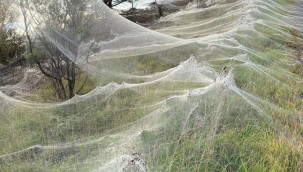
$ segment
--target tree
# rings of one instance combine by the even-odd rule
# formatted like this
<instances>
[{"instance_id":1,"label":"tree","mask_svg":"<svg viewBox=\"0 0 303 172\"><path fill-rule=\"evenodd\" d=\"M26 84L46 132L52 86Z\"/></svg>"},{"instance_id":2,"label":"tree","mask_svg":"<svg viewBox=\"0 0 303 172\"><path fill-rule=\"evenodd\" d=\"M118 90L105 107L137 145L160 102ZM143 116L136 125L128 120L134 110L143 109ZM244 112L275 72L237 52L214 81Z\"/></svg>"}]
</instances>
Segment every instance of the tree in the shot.
<instances>
[{"instance_id":1,"label":"tree","mask_svg":"<svg viewBox=\"0 0 303 172\"><path fill-rule=\"evenodd\" d=\"M38 66L40 70L46 77L50 79L58 98L63 100L65 99L74 97L83 87L87 80L87 76L79 90L75 90L76 83L81 74L80 70L75 63L80 55L78 53L79 46L84 39L88 36L90 27L96 14L91 13L89 7L92 7L95 1L83 0L51 0L47 1L43 0L20 0L20 5L23 16L28 47L28 52L25 54L28 61ZM104 3L111 8L116 5L125 1L126 0L103 0ZM30 30L30 26L34 26L34 34Z\"/></svg>"},{"instance_id":2,"label":"tree","mask_svg":"<svg viewBox=\"0 0 303 172\"><path fill-rule=\"evenodd\" d=\"M23 42L23 38L21 35L17 34L16 30L13 25L14 19L12 12L9 10L10 6L6 1L0 1L0 62L2 63L6 63L11 59L16 56L20 56L24 51Z\"/></svg>"},{"instance_id":3,"label":"tree","mask_svg":"<svg viewBox=\"0 0 303 172\"><path fill-rule=\"evenodd\" d=\"M108 7L112 8L113 7L112 0L103 0L103 1Z\"/></svg>"},{"instance_id":4,"label":"tree","mask_svg":"<svg viewBox=\"0 0 303 172\"><path fill-rule=\"evenodd\" d=\"M72 98L79 90L75 90L75 85L80 75L79 69L77 68L75 63L78 56L78 46L85 37L87 33L87 29L90 27L88 17L89 13L87 11L87 0L64 0L60 1L56 0L51 0L47 1L41 0L21 0L20 5L24 20L25 29L28 45L27 59L38 66L42 73L51 80L54 89L59 99L63 99ZM30 25L36 25L34 29L35 33L31 34L29 29ZM56 41L62 41L60 46ZM86 78L83 84L85 84L87 78ZM65 44L66 44L66 47L61 46Z\"/></svg>"},{"instance_id":5,"label":"tree","mask_svg":"<svg viewBox=\"0 0 303 172\"><path fill-rule=\"evenodd\" d=\"M103 1L109 8L113 8L113 7L118 5L124 2L128 1L132 3L132 7L134 5L132 0L103 0Z\"/></svg>"}]
</instances>

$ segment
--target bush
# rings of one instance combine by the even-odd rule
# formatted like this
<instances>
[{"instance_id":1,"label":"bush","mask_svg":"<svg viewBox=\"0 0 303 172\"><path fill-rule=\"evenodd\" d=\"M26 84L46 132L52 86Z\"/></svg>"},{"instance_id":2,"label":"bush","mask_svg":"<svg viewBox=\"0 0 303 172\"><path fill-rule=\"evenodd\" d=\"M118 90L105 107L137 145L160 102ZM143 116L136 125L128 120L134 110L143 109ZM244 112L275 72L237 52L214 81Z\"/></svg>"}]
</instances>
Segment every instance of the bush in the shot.
<instances>
[{"instance_id":1,"label":"bush","mask_svg":"<svg viewBox=\"0 0 303 172\"><path fill-rule=\"evenodd\" d=\"M14 57L22 54L25 50L25 48L23 44L23 36L22 36L15 31L17 30L13 28L13 25L14 21L11 13L9 10L9 6L2 1L0 3L0 63L8 63L8 61Z\"/></svg>"}]
</instances>

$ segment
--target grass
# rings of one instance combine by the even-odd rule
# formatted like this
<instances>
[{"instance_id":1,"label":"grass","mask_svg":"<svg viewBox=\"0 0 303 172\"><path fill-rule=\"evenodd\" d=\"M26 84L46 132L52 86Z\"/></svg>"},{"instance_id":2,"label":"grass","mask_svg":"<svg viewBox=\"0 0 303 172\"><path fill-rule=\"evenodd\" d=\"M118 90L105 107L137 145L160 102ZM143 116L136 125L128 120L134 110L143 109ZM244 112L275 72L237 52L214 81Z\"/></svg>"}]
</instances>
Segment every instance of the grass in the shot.
<instances>
[{"instance_id":1,"label":"grass","mask_svg":"<svg viewBox=\"0 0 303 172\"><path fill-rule=\"evenodd\" d=\"M292 142L297 137L303 137L295 133L302 133L302 127L298 126L292 126L291 122L298 125L300 121L291 121L289 116L280 117L276 116L277 109L268 109L265 114L272 115L274 120L267 120L247 104L239 103L238 97L230 93L226 97L230 100L225 102L222 107L223 110L216 113L219 114L219 124L217 128L214 122L215 114L211 114L212 110L217 107L212 107L208 104L220 105L214 102L220 101L205 95L205 101L199 106L202 108L196 111L199 112L191 117L197 119L196 115L200 116L203 111L205 116L204 121L190 121L188 125L190 128L182 137L182 141L174 142L170 142L167 140L178 140L180 131L175 130L181 128L182 122L178 123L178 121L172 122L173 120L167 123L168 127L162 128L158 133L145 131L142 135L147 150L153 148L153 145L157 145L156 151L151 153L151 157L148 158L153 167L152 171L283 171L287 170L292 171L302 171L302 145ZM290 120L280 125L281 119ZM180 116L183 116L182 111L183 107L180 107ZM216 129L214 135L209 135ZM200 124L200 127L194 126ZM293 129L288 131L289 127ZM290 136L292 139L286 139ZM233 105L237 102L237 106ZM174 117L179 116L175 114Z\"/></svg>"},{"instance_id":2,"label":"grass","mask_svg":"<svg viewBox=\"0 0 303 172\"><path fill-rule=\"evenodd\" d=\"M142 154L148 162L149 171L273 171L303 171L302 147L303 131L301 116L303 109L302 64L298 60L302 55L302 44L301 39L303 34L294 29L273 25L276 30L257 24L255 28L257 32L247 31L238 32L235 38L240 44L247 48L240 49L222 48L223 52L218 52L217 56L228 57L245 53L254 65L241 62L234 63L236 84L242 91L254 96L243 95L223 87L216 87L212 90L203 94L182 99L175 98L167 99L174 95L182 95L183 91L206 86L210 83L173 81L157 82L132 88L123 88L113 92L107 91L75 101L69 104L50 108L19 107L15 105L11 105L0 112L0 146L0 155L17 151L37 144L46 145L87 142L112 133L123 133L132 126L140 125L142 121L138 121L148 115L154 117L160 113L159 128L145 129L139 133L136 150L140 150ZM117 135L107 136L104 140L82 146L73 145L64 149L30 150L4 158L0 158L0 171L87 171L96 166L100 159L106 159L109 153L99 150L105 150L113 144L120 146L116 139ZM129 70L136 74L151 74L175 67L182 58L179 53L177 60L155 58L155 55L135 59ZM56 101L53 90L48 85L37 92L33 100L44 101ZM215 67L219 71L225 66L231 65L229 60L217 60L211 53L201 52L207 55L200 58L210 59L208 65ZM87 84L79 94L85 94L94 89L99 83L89 79ZM86 79L83 75L78 83L82 83ZM145 122L148 125L152 118L147 118ZM108 78L120 82L120 78ZM82 85L75 85L78 90Z\"/></svg>"},{"instance_id":3,"label":"grass","mask_svg":"<svg viewBox=\"0 0 303 172\"><path fill-rule=\"evenodd\" d=\"M54 89L50 80L46 80L46 81L45 85L40 88L42 89L38 89L35 93L31 95L30 99L33 101L38 102L57 102L62 101L64 100L59 100ZM81 73L79 78L77 80L75 86L75 93L77 93L77 95L83 95L88 93L94 89L98 84L98 82L92 78L82 73ZM64 82L66 89L67 87L67 82ZM67 90L67 94L69 94L68 92Z\"/></svg>"}]
</instances>

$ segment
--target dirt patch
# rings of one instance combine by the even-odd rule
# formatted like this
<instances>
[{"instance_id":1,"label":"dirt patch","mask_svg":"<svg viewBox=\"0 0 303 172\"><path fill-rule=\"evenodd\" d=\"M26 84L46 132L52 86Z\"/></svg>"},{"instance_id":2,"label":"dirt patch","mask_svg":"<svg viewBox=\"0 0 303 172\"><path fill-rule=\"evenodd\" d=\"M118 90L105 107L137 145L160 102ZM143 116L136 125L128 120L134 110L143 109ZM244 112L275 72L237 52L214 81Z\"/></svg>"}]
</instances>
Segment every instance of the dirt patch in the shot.
<instances>
[{"instance_id":1,"label":"dirt patch","mask_svg":"<svg viewBox=\"0 0 303 172\"><path fill-rule=\"evenodd\" d=\"M30 68L27 64L25 60L19 60L21 61L14 62L9 64L5 66L0 67L0 91L1 91L8 96L20 99L29 99L31 94L33 94L38 91L46 85L47 81L47 80L38 69Z\"/></svg>"},{"instance_id":2,"label":"dirt patch","mask_svg":"<svg viewBox=\"0 0 303 172\"><path fill-rule=\"evenodd\" d=\"M5 66L4 65L0 66L0 86L10 85L14 85L21 81L24 77L25 70L27 67L26 62L22 60L22 61L15 62Z\"/></svg>"}]
</instances>

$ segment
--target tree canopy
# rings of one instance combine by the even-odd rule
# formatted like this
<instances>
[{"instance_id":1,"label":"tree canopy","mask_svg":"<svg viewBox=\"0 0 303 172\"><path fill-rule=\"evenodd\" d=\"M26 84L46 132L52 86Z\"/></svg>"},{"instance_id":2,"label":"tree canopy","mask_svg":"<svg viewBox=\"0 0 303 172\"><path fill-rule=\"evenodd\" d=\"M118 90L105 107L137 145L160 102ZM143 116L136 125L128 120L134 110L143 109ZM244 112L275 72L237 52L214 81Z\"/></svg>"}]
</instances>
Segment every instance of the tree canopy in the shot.
<instances>
[{"instance_id":1,"label":"tree canopy","mask_svg":"<svg viewBox=\"0 0 303 172\"><path fill-rule=\"evenodd\" d=\"M15 19L10 8L10 4L9 4L5 1L0 1L0 62L3 63L7 63L10 59L23 53L24 51L23 43L23 39L21 35L16 32L16 26L15 28L13 22L14 24Z\"/></svg>"}]
</instances>

